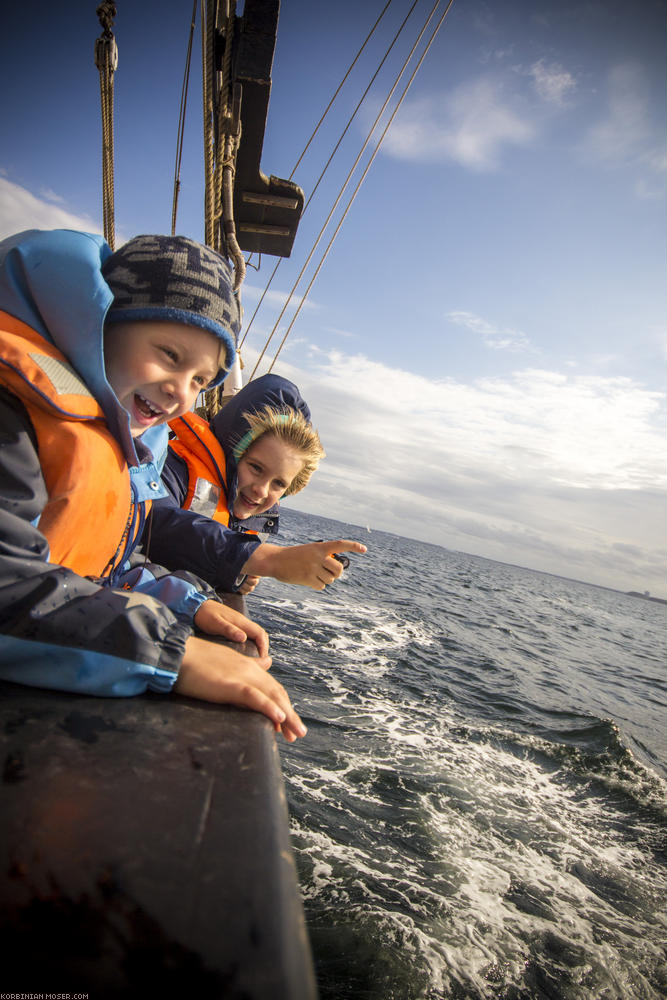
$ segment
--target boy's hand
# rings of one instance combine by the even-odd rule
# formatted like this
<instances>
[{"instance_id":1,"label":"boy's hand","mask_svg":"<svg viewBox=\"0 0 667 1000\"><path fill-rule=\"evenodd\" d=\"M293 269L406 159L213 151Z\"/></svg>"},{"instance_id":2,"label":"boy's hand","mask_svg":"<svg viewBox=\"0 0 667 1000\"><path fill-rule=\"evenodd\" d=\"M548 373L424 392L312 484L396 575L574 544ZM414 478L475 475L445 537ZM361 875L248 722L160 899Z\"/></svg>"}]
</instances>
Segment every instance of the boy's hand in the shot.
<instances>
[{"instance_id":1,"label":"boy's hand","mask_svg":"<svg viewBox=\"0 0 667 1000\"><path fill-rule=\"evenodd\" d=\"M201 630L211 635L220 635L230 641L243 643L249 638L255 642L260 657L268 656L269 642L267 633L260 625L238 612L216 600L209 600L202 603L194 617L194 623Z\"/></svg>"},{"instance_id":2,"label":"boy's hand","mask_svg":"<svg viewBox=\"0 0 667 1000\"><path fill-rule=\"evenodd\" d=\"M298 738L306 735L306 728L291 705L289 697L283 686L268 673L272 660L265 656L258 658L245 656L232 649L192 636L186 641L185 652L174 690L178 693L209 702L230 704L260 712L270 718L276 732L281 731L288 742L293 742Z\"/></svg>"},{"instance_id":3,"label":"boy's hand","mask_svg":"<svg viewBox=\"0 0 667 1000\"><path fill-rule=\"evenodd\" d=\"M267 543L263 543L256 548L244 566L242 571L265 576L271 576L280 581L310 587L317 590L322 590L342 574L343 566L333 557L333 553L348 552L366 553L366 546L358 542L347 540L316 542L294 546L279 546Z\"/></svg>"},{"instance_id":4,"label":"boy's hand","mask_svg":"<svg viewBox=\"0 0 667 1000\"><path fill-rule=\"evenodd\" d=\"M242 585L238 589L238 593L245 595L253 591L257 586L261 578L260 576L247 575Z\"/></svg>"}]
</instances>

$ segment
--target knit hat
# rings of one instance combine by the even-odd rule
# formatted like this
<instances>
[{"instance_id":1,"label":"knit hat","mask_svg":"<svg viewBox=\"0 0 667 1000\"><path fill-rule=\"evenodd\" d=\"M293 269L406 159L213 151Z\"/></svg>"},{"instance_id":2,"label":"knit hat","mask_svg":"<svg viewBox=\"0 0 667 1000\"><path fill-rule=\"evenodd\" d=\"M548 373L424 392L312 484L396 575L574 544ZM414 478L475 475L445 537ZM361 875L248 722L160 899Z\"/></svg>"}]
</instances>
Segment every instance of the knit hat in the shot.
<instances>
[{"instance_id":1,"label":"knit hat","mask_svg":"<svg viewBox=\"0 0 667 1000\"><path fill-rule=\"evenodd\" d=\"M153 319L200 327L222 340L226 348L225 363L210 386L217 385L223 380L234 360L240 323L239 303L233 294L231 268L226 259L214 250L184 236L140 235L130 240L103 262L102 273L115 298L107 314L107 322L121 322Z\"/></svg>"}]
</instances>

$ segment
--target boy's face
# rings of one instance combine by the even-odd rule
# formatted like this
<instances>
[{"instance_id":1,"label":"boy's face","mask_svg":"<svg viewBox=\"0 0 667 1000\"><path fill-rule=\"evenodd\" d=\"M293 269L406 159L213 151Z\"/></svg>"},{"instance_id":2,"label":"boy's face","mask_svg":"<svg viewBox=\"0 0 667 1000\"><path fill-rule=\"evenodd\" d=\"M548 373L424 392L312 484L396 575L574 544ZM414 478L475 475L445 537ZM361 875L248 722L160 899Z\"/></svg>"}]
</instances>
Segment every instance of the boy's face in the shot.
<instances>
[{"instance_id":1,"label":"boy's face","mask_svg":"<svg viewBox=\"0 0 667 1000\"><path fill-rule=\"evenodd\" d=\"M199 328L171 322L141 321L106 325L104 339L104 353L107 378L119 401L130 415L131 436L137 437L149 428L166 422L190 410L199 394L216 375L219 369L221 342L214 334Z\"/></svg>"},{"instance_id":2,"label":"boy's face","mask_svg":"<svg viewBox=\"0 0 667 1000\"><path fill-rule=\"evenodd\" d=\"M237 494L233 506L233 514L241 520L264 512L272 507L281 497L302 468L304 463L303 456L293 447L270 433L264 433L241 457L238 463L238 485Z\"/></svg>"}]
</instances>

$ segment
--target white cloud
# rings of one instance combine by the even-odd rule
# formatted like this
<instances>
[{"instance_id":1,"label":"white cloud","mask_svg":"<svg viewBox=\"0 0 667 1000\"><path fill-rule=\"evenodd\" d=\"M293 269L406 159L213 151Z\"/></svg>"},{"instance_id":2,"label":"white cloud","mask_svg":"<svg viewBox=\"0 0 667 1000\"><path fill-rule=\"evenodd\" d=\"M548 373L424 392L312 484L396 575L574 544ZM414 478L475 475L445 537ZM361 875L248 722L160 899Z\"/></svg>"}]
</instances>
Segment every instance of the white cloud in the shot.
<instances>
[{"instance_id":1,"label":"white cloud","mask_svg":"<svg viewBox=\"0 0 667 1000\"><path fill-rule=\"evenodd\" d=\"M643 175L638 177L635 186L635 193L641 200L659 200L664 198L667 191L667 148L663 147L649 150L642 159L642 164L646 171Z\"/></svg>"},{"instance_id":2,"label":"white cloud","mask_svg":"<svg viewBox=\"0 0 667 1000\"><path fill-rule=\"evenodd\" d=\"M667 145L665 145L661 148L657 148L650 152L647 158L648 162L655 173L667 177Z\"/></svg>"},{"instance_id":3,"label":"white cloud","mask_svg":"<svg viewBox=\"0 0 667 1000\"><path fill-rule=\"evenodd\" d=\"M49 194L48 199L35 196L25 188L9 180L5 176L0 176L0 239L26 229L49 229L64 228L96 233L101 233L101 228L98 223L88 217L70 212L58 205L53 203L54 195Z\"/></svg>"},{"instance_id":4,"label":"white cloud","mask_svg":"<svg viewBox=\"0 0 667 1000\"><path fill-rule=\"evenodd\" d=\"M644 74L641 68L633 64L615 66L610 72L607 81L607 95L606 112L603 118L592 127L584 145L597 159L610 163L627 162L645 154L650 135L648 96Z\"/></svg>"},{"instance_id":5,"label":"white cloud","mask_svg":"<svg viewBox=\"0 0 667 1000\"><path fill-rule=\"evenodd\" d=\"M645 70L637 64L629 63L612 67L607 80L605 115L590 129L582 145L584 154L609 167L629 166L636 173L633 188L636 196L644 200L662 200L667 194L667 138L662 120L652 108L651 95Z\"/></svg>"},{"instance_id":6,"label":"white cloud","mask_svg":"<svg viewBox=\"0 0 667 1000\"><path fill-rule=\"evenodd\" d=\"M530 67L529 74L533 79L536 90L541 99L547 102L561 107L566 104L567 99L576 88L576 82L573 76L559 64L546 64L545 59L540 59Z\"/></svg>"},{"instance_id":7,"label":"white cloud","mask_svg":"<svg viewBox=\"0 0 667 1000\"><path fill-rule=\"evenodd\" d=\"M516 102L505 97L500 79L492 76L483 76L460 86L450 95L407 102L386 136L384 147L387 152L401 159L417 161L432 161L451 160L476 171L488 171L497 168L504 149L513 145L526 145L534 138L535 128L532 122L512 106Z\"/></svg>"},{"instance_id":8,"label":"white cloud","mask_svg":"<svg viewBox=\"0 0 667 1000\"><path fill-rule=\"evenodd\" d=\"M56 192L49 188L45 188L39 192L39 197L49 202L60 204L64 204L64 199Z\"/></svg>"},{"instance_id":9,"label":"white cloud","mask_svg":"<svg viewBox=\"0 0 667 1000\"><path fill-rule=\"evenodd\" d=\"M480 379L468 384L452 379L431 379L339 351L327 353L306 347L300 348L301 368L289 363L295 352L282 356L277 370L296 381L311 406L327 452L326 461L296 505L341 520L425 538L453 548L625 589L648 590L665 597L664 507L667 496L667 454L664 447L667 397L626 378L607 378L525 369L507 377ZM0 231L4 235L32 226L96 229L92 221L39 199L0 176ZM523 346L523 334L497 327L472 312L459 311L449 316L493 346ZM257 354L244 351L248 374Z\"/></svg>"},{"instance_id":10,"label":"white cloud","mask_svg":"<svg viewBox=\"0 0 667 1000\"><path fill-rule=\"evenodd\" d=\"M289 291L279 290L269 290L265 295L262 304L280 309L289 301L290 303L290 309L295 309L301 306L301 310L306 309L316 309L317 305L307 298L302 305L302 296L295 293L290 300L290 295ZM243 285L243 300L254 305L259 302L265 289L257 286L246 280Z\"/></svg>"},{"instance_id":11,"label":"white cloud","mask_svg":"<svg viewBox=\"0 0 667 1000\"><path fill-rule=\"evenodd\" d=\"M468 385L452 379L435 380L390 368L364 357L314 351L310 367L296 368L282 362L278 370L298 384L311 407L328 456L296 506L345 521L423 538L453 548L622 589L647 589L667 597L664 581L664 505L667 498L667 455L664 448L667 395L649 391L630 379L577 376L540 370L522 370L507 378L480 379Z\"/></svg>"},{"instance_id":12,"label":"white cloud","mask_svg":"<svg viewBox=\"0 0 667 1000\"><path fill-rule=\"evenodd\" d=\"M327 327L325 331L331 334L331 335L345 339L357 339L357 334L349 330L335 327Z\"/></svg>"},{"instance_id":13,"label":"white cloud","mask_svg":"<svg viewBox=\"0 0 667 1000\"><path fill-rule=\"evenodd\" d=\"M659 353L667 363L667 328L661 328L655 327L651 332Z\"/></svg>"},{"instance_id":14,"label":"white cloud","mask_svg":"<svg viewBox=\"0 0 667 1000\"><path fill-rule=\"evenodd\" d=\"M463 310L456 310L448 312L446 318L454 323L464 327L479 335L488 347L499 350L524 351L529 348L529 340L522 332L507 328L499 328L473 313Z\"/></svg>"}]
</instances>

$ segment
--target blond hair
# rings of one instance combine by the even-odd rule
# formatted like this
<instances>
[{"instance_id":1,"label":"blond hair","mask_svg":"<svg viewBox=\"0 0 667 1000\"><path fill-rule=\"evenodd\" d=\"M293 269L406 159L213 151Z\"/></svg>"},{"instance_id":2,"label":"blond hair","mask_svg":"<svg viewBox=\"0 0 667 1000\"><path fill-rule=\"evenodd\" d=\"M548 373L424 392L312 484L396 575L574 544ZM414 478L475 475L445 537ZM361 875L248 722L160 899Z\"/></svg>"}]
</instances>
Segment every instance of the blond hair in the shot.
<instances>
[{"instance_id":1,"label":"blond hair","mask_svg":"<svg viewBox=\"0 0 667 1000\"><path fill-rule=\"evenodd\" d=\"M252 445L265 434L270 434L299 452L303 461L303 466L283 494L287 496L297 493L305 487L325 454L318 433L306 419L300 411L290 408L282 409L266 406L254 412L247 412L242 415L250 428L233 449L233 454L237 463Z\"/></svg>"}]
</instances>

